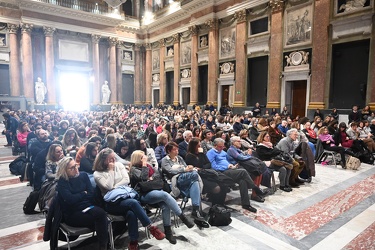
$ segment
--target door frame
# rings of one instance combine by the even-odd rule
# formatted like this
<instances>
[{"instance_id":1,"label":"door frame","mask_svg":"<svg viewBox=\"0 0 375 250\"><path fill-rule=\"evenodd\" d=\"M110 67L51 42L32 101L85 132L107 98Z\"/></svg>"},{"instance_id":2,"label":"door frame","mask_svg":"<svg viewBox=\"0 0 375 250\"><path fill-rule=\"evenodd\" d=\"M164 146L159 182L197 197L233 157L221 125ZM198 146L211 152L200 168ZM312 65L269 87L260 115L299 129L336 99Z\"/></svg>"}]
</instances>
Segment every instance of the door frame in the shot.
<instances>
[{"instance_id":1,"label":"door frame","mask_svg":"<svg viewBox=\"0 0 375 250\"><path fill-rule=\"evenodd\" d=\"M291 112L291 106L292 92L291 94L292 88L292 84L295 80L296 81L306 80L306 99L305 112L304 116L306 116L310 98L310 81L311 77L310 71L309 69L305 70L287 71L282 72L282 76L281 95L281 110L286 105Z\"/></svg>"}]
</instances>

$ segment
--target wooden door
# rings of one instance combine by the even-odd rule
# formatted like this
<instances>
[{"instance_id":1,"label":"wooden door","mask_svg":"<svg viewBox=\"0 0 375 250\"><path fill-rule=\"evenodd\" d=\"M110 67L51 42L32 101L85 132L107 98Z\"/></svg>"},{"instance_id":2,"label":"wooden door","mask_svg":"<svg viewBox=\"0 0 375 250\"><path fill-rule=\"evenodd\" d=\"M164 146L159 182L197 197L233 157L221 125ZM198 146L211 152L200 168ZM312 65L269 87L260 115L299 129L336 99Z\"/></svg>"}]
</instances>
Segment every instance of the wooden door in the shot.
<instances>
[{"instance_id":1,"label":"wooden door","mask_svg":"<svg viewBox=\"0 0 375 250\"><path fill-rule=\"evenodd\" d=\"M229 87L231 86L227 85L223 85L225 86L222 86L222 97L221 104L222 106L230 104L229 103Z\"/></svg>"},{"instance_id":2,"label":"wooden door","mask_svg":"<svg viewBox=\"0 0 375 250\"><path fill-rule=\"evenodd\" d=\"M302 80L298 81L294 81L292 85L292 114L294 118L298 115L303 118L306 114L305 115L306 109L306 95L307 81L305 80Z\"/></svg>"}]
</instances>

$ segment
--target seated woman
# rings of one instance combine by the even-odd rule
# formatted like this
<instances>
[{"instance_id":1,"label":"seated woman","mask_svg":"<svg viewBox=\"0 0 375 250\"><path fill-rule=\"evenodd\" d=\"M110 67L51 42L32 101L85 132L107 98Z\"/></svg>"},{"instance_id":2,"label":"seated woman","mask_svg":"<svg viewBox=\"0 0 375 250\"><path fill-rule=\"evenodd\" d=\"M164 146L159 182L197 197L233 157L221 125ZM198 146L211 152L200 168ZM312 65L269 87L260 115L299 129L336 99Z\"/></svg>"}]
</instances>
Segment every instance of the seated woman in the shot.
<instances>
[{"instance_id":1,"label":"seated woman","mask_svg":"<svg viewBox=\"0 0 375 250\"><path fill-rule=\"evenodd\" d=\"M26 153L27 137L28 135L31 131L28 126L28 123L26 122L20 122L18 127L17 136L17 140L21 149L21 151Z\"/></svg>"},{"instance_id":2,"label":"seated woman","mask_svg":"<svg viewBox=\"0 0 375 250\"><path fill-rule=\"evenodd\" d=\"M186 164L194 166L198 170L198 174L203 171L200 171L206 169L211 169L211 164L205 153L203 153L203 149L200 146L200 142L198 138L193 138L189 141L187 153L185 158ZM205 177L204 175L200 175L202 179L203 183L203 188L202 193L207 194L209 199L212 203L212 205L217 204L224 205L225 200L228 189L224 184Z\"/></svg>"},{"instance_id":3,"label":"seated woman","mask_svg":"<svg viewBox=\"0 0 375 250\"><path fill-rule=\"evenodd\" d=\"M45 169L45 175L47 180L54 180L56 176L56 173L58 169L58 162L64 157L64 153L61 145L59 144L52 144L49 148L46 158Z\"/></svg>"},{"instance_id":4,"label":"seated woman","mask_svg":"<svg viewBox=\"0 0 375 250\"><path fill-rule=\"evenodd\" d=\"M80 162L80 170L81 172L85 172L89 175L90 181L94 189L96 186L96 184L93 175L94 171L93 170L94 161L97 155L99 150L99 146L94 142L91 142L87 143L84 155L81 159Z\"/></svg>"},{"instance_id":5,"label":"seated woman","mask_svg":"<svg viewBox=\"0 0 375 250\"><path fill-rule=\"evenodd\" d=\"M156 226L152 225L151 221L147 216L144 210L140 204L134 197L131 196L125 199L121 197L114 202L110 201L105 201L105 210L109 213L117 215L121 215L125 217L128 224L130 242L128 246L129 249L139 249L138 240L139 236L138 229L138 218L143 226L147 228L150 232L157 240L161 240L165 238L165 234L160 231ZM115 154L113 150L108 148L105 148L99 152L94 163L94 177L96 184L100 189L103 196L112 191L119 188L128 186L129 182L129 176L124 166L115 160Z\"/></svg>"},{"instance_id":6,"label":"seated woman","mask_svg":"<svg viewBox=\"0 0 375 250\"><path fill-rule=\"evenodd\" d=\"M242 130L241 130L238 136L240 137L241 141L242 149L246 150L249 149L253 149L254 147L255 142L254 144L254 142L250 140L249 135L249 134L248 130L244 129Z\"/></svg>"},{"instance_id":7,"label":"seated woman","mask_svg":"<svg viewBox=\"0 0 375 250\"><path fill-rule=\"evenodd\" d=\"M143 204L157 204L162 210L162 215L165 235L169 242L176 245L176 237L172 234L171 225L171 210L178 216L180 217L183 222L188 228L192 228L195 224L185 216L174 198L168 193L162 190L153 190L143 194L139 186L139 182L145 182L160 179L159 172L154 170L154 169L148 162L147 157L142 150L137 150L132 153L131 157L130 166L130 176L131 186L141 195L140 200Z\"/></svg>"},{"instance_id":8,"label":"seated woman","mask_svg":"<svg viewBox=\"0 0 375 250\"><path fill-rule=\"evenodd\" d=\"M284 137L283 133L278 129L276 121L271 121L268 129L268 133L270 137L270 140L274 146Z\"/></svg>"},{"instance_id":9,"label":"seated woman","mask_svg":"<svg viewBox=\"0 0 375 250\"><path fill-rule=\"evenodd\" d=\"M241 149L241 140L239 136L234 136L230 138L231 145L227 152L227 159L229 163L234 165L238 165L242 168L246 169L250 176L253 181L254 181L255 187L252 188L252 192L251 199L258 202L263 202L266 200L262 197L269 193L262 191L259 187L262 178L262 174L266 169L266 165L260 160L252 156L252 151L253 150L249 149L244 152ZM253 158L253 161L249 160Z\"/></svg>"},{"instance_id":10,"label":"seated woman","mask_svg":"<svg viewBox=\"0 0 375 250\"><path fill-rule=\"evenodd\" d=\"M72 128L69 128L65 133L62 139L62 144L64 151L68 154L70 154L75 157L77 151L81 145L81 143L78 137L76 130Z\"/></svg>"},{"instance_id":11,"label":"seated woman","mask_svg":"<svg viewBox=\"0 0 375 250\"><path fill-rule=\"evenodd\" d=\"M206 155L207 151L208 151L213 148L213 143L212 139L213 135L214 135L212 131L208 129L207 129L203 131L202 130L201 141L201 146L203 150L203 154L204 152Z\"/></svg>"},{"instance_id":12,"label":"seated woman","mask_svg":"<svg viewBox=\"0 0 375 250\"><path fill-rule=\"evenodd\" d=\"M101 208L94 205L94 200L93 189L90 183L90 181L86 173L79 173L78 166L72 157L64 157L59 163L56 177L58 181L57 189L58 197L60 203L63 216L63 221L67 224L74 227L94 227L98 237L99 245L99 249L107 249L108 239L109 241L108 232L108 224L107 213Z\"/></svg>"},{"instance_id":13,"label":"seated woman","mask_svg":"<svg viewBox=\"0 0 375 250\"><path fill-rule=\"evenodd\" d=\"M264 161L270 161L275 157L281 153L282 151L276 148L274 148L272 142L271 144L270 136L268 132L262 132L259 136L257 140L258 143L256 147L256 151L259 158L260 159ZM279 172L280 188L282 190L286 192L291 192L292 190L291 186L289 184L289 178L291 174L291 169L288 168L284 166L276 166L272 164L268 166L272 170L277 171Z\"/></svg>"},{"instance_id":14,"label":"seated woman","mask_svg":"<svg viewBox=\"0 0 375 250\"><path fill-rule=\"evenodd\" d=\"M162 133L157 136L157 142L158 146L156 147L154 153L155 151L155 156L157 160L159 168L161 166L161 162L164 157L166 156L165 147L165 146L168 142L168 135L164 133Z\"/></svg>"},{"instance_id":15,"label":"seated woman","mask_svg":"<svg viewBox=\"0 0 375 250\"><path fill-rule=\"evenodd\" d=\"M201 188L199 183L200 179L198 174L193 165L187 165L183 159L178 154L178 145L174 142L169 142L165 147L167 155L162 160L161 165L163 172L167 174L169 179L176 176L177 180L177 184L176 187L172 187L172 192L175 191L173 194L178 197L180 192L191 198L192 202L193 210L191 214L196 223L202 226L204 225L208 225L201 213L200 207L201 205Z\"/></svg>"},{"instance_id":16,"label":"seated woman","mask_svg":"<svg viewBox=\"0 0 375 250\"><path fill-rule=\"evenodd\" d=\"M158 168L158 163L155 154L154 150L152 148L148 148L145 140L141 138L135 140L135 149L143 151L144 153L147 157L147 161L156 171Z\"/></svg>"},{"instance_id":17,"label":"seated woman","mask_svg":"<svg viewBox=\"0 0 375 250\"><path fill-rule=\"evenodd\" d=\"M318 137L321 141L323 145L323 148L327 150L336 152L340 154L341 156L341 164L342 168L346 168L345 149L344 147L340 146L336 146L333 138L332 135L329 134L328 131L327 127L323 126L325 127L320 128L318 132Z\"/></svg>"},{"instance_id":18,"label":"seated woman","mask_svg":"<svg viewBox=\"0 0 375 250\"><path fill-rule=\"evenodd\" d=\"M304 125L304 129L302 131L306 136L309 141L310 142L314 144L318 143L317 142L317 136L315 132L311 127L311 124L308 120Z\"/></svg>"}]
</instances>

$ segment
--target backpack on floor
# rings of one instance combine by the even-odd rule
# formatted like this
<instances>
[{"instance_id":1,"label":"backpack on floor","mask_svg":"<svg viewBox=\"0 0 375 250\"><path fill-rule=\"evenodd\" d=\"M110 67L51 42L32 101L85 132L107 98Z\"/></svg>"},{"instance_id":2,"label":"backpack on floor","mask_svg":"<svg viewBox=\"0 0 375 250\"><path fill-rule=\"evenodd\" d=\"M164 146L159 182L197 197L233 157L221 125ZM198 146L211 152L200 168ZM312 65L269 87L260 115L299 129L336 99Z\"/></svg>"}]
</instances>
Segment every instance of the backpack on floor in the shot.
<instances>
[{"instance_id":1,"label":"backpack on floor","mask_svg":"<svg viewBox=\"0 0 375 250\"><path fill-rule=\"evenodd\" d=\"M209 211L209 219L208 221L211 226L225 226L229 225L232 221L231 217L231 213L230 210L224 207L216 204L212 206Z\"/></svg>"},{"instance_id":2,"label":"backpack on floor","mask_svg":"<svg viewBox=\"0 0 375 250\"><path fill-rule=\"evenodd\" d=\"M368 150L364 150L363 152L359 152L355 154L356 159L357 158L362 162L368 164L372 164L370 165L374 164L374 157L370 151Z\"/></svg>"},{"instance_id":3,"label":"backpack on floor","mask_svg":"<svg viewBox=\"0 0 375 250\"><path fill-rule=\"evenodd\" d=\"M38 202L39 196L39 191L32 191L27 198L23 206L23 210L25 214L35 214L40 212L35 211L35 208Z\"/></svg>"},{"instance_id":4,"label":"backpack on floor","mask_svg":"<svg viewBox=\"0 0 375 250\"><path fill-rule=\"evenodd\" d=\"M346 161L346 167L347 169L356 170L360 167L361 163L361 161L357 158L353 156L349 156L347 160Z\"/></svg>"},{"instance_id":5,"label":"backpack on floor","mask_svg":"<svg viewBox=\"0 0 375 250\"><path fill-rule=\"evenodd\" d=\"M9 169L11 173L11 174L16 175L23 175L26 167L27 162L27 158L24 156L19 156L9 164Z\"/></svg>"}]
</instances>

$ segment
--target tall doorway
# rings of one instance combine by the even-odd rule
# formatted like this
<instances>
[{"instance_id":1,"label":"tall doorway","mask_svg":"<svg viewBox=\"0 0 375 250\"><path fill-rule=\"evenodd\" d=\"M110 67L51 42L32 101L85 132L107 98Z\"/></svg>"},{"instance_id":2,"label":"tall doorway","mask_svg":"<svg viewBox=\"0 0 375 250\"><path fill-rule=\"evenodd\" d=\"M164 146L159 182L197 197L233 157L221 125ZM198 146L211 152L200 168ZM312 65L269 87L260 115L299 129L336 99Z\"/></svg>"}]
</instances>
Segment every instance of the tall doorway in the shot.
<instances>
[{"instance_id":1,"label":"tall doorway","mask_svg":"<svg viewBox=\"0 0 375 250\"><path fill-rule=\"evenodd\" d=\"M229 89L230 85L223 85L222 88L222 93L221 106L228 105L229 103Z\"/></svg>"},{"instance_id":2,"label":"tall doorway","mask_svg":"<svg viewBox=\"0 0 375 250\"><path fill-rule=\"evenodd\" d=\"M291 111L293 116L295 117L298 115L301 117L305 116L306 106L306 91L307 81L303 80L298 80L300 81L295 81L291 84L292 90L292 106Z\"/></svg>"},{"instance_id":3,"label":"tall doorway","mask_svg":"<svg viewBox=\"0 0 375 250\"><path fill-rule=\"evenodd\" d=\"M190 102L190 88L182 88L182 97L180 102L183 107L187 108L187 107Z\"/></svg>"},{"instance_id":4,"label":"tall doorway","mask_svg":"<svg viewBox=\"0 0 375 250\"><path fill-rule=\"evenodd\" d=\"M152 102L153 107L155 107L159 104L160 100L160 95L159 97L160 91L159 89L154 89L153 92L153 104Z\"/></svg>"}]
</instances>

